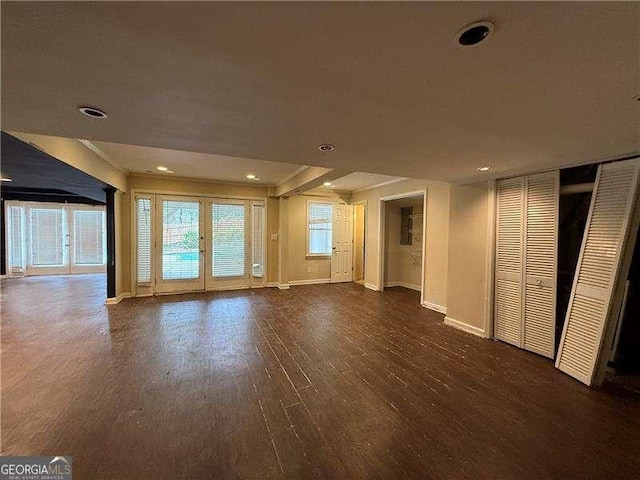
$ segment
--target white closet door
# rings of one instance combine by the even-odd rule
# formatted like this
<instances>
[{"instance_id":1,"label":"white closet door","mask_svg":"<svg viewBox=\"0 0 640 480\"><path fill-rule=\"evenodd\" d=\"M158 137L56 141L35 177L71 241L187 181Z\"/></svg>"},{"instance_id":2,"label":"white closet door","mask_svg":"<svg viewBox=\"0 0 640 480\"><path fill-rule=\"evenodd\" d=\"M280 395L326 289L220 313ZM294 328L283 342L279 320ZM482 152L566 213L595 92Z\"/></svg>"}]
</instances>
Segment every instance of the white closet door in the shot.
<instances>
[{"instance_id":1,"label":"white closet door","mask_svg":"<svg viewBox=\"0 0 640 480\"><path fill-rule=\"evenodd\" d=\"M556 363L557 368L588 385L592 384L601 347L619 267L621 254L629 228L631 215L638 187L638 177L640 166L640 159L636 159L600 165L599 169L575 276Z\"/></svg>"},{"instance_id":2,"label":"white closet door","mask_svg":"<svg viewBox=\"0 0 640 480\"><path fill-rule=\"evenodd\" d=\"M557 276L557 252L559 193L559 171L526 176L525 272L523 348L550 358L554 358L555 348L555 331Z\"/></svg>"},{"instance_id":3,"label":"white closet door","mask_svg":"<svg viewBox=\"0 0 640 480\"><path fill-rule=\"evenodd\" d=\"M495 284L495 324L494 332L495 338L517 346L522 346L522 277L523 237L524 177L518 177L497 182L497 235Z\"/></svg>"},{"instance_id":4,"label":"white closet door","mask_svg":"<svg viewBox=\"0 0 640 480\"><path fill-rule=\"evenodd\" d=\"M353 209L352 205L338 204L333 204L332 240L331 277L331 283L344 282L351 282L353 278Z\"/></svg>"}]
</instances>

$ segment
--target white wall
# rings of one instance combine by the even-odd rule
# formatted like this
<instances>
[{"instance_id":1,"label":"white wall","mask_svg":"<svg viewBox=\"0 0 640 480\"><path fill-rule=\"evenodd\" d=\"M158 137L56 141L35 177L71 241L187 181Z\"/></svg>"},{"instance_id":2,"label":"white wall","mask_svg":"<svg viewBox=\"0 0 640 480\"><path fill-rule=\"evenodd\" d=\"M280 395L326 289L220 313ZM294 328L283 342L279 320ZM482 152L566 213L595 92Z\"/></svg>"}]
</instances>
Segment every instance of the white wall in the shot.
<instances>
[{"instance_id":1,"label":"white wall","mask_svg":"<svg viewBox=\"0 0 640 480\"><path fill-rule=\"evenodd\" d=\"M368 204L367 212L366 253L365 283L374 288L378 288L382 281L379 277L379 263L381 256L379 238L380 225L379 200L383 197L427 189L427 201L425 259L426 264L424 294L425 301L446 308L447 296L447 278L449 231L450 184L442 182L409 179L377 188L355 193L352 198L353 202L366 200Z\"/></svg>"},{"instance_id":2,"label":"white wall","mask_svg":"<svg viewBox=\"0 0 640 480\"><path fill-rule=\"evenodd\" d=\"M471 331L483 335L489 321L486 307L488 299L487 281L491 279L487 268L493 268L488 258L489 234L490 209L494 208L490 200L491 191L487 182L467 185L454 185L451 189L449 262L447 296L447 317L458 323L471 327Z\"/></svg>"}]
</instances>

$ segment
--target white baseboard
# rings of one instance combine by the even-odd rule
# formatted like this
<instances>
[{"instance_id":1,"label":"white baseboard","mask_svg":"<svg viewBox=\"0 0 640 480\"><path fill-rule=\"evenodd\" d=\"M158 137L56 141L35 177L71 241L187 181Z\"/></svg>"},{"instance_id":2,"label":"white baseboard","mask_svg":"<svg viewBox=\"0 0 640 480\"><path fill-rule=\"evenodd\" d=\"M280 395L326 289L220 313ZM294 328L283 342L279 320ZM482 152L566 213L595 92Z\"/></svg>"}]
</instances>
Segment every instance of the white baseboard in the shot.
<instances>
[{"instance_id":1,"label":"white baseboard","mask_svg":"<svg viewBox=\"0 0 640 480\"><path fill-rule=\"evenodd\" d=\"M466 332L480 337L484 337L484 330L480 328L470 325L455 319L448 317L444 317L444 324L461 330Z\"/></svg>"},{"instance_id":2,"label":"white baseboard","mask_svg":"<svg viewBox=\"0 0 640 480\"><path fill-rule=\"evenodd\" d=\"M364 283L365 288L375 291L379 291L378 286L370 283Z\"/></svg>"},{"instance_id":3,"label":"white baseboard","mask_svg":"<svg viewBox=\"0 0 640 480\"><path fill-rule=\"evenodd\" d=\"M423 301L422 306L424 307L446 315L446 307L444 306L433 303L427 301Z\"/></svg>"},{"instance_id":4,"label":"white baseboard","mask_svg":"<svg viewBox=\"0 0 640 480\"><path fill-rule=\"evenodd\" d=\"M330 278L326 279L317 279L301 280L297 280L289 281L289 285L293 286L298 285L324 284L329 283L330 283L331 279Z\"/></svg>"},{"instance_id":5,"label":"white baseboard","mask_svg":"<svg viewBox=\"0 0 640 480\"><path fill-rule=\"evenodd\" d=\"M286 284L282 284L278 283L277 286L277 288L282 290L286 289L290 289L290 285L288 283Z\"/></svg>"},{"instance_id":6,"label":"white baseboard","mask_svg":"<svg viewBox=\"0 0 640 480\"><path fill-rule=\"evenodd\" d=\"M121 300L127 298L131 298L132 296L133 295L129 292L124 292L115 297L107 298L105 302L106 305L114 305L120 303Z\"/></svg>"},{"instance_id":7,"label":"white baseboard","mask_svg":"<svg viewBox=\"0 0 640 480\"><path fill-rule=\"evenodd\" d=\"M404 282L399 281L397 282L389 282L385 284L385 287L402 287L418 291L422 291L419 285L415 285Z\"/></svg>"},{"instance_id":8,"label":"white baseboard","mask_svg":"<svg viewBox=\"0 0 640 480\"><path fill-rule=\"evenodd\" d=\"M266 287L278 287L278 283L276 282L268 282L266 285Z\"/></svg>"}]
</instances>

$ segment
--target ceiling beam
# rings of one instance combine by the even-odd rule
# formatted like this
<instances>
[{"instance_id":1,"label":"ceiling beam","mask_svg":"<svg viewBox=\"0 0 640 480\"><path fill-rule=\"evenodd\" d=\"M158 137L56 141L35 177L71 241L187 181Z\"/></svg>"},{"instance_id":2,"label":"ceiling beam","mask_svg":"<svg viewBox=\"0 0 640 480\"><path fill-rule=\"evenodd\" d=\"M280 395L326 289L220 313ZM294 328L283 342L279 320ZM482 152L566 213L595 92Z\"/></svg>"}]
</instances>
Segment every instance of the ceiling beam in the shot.
<instances>
[{"instance_id":1,"label":"ceiling beam","mask_svg":"<svg viewBox=\"0 0 640 480\"><path fill-rule=\"evenodd\" d=\"M57 137L52 136L10 131L9 134L37 148L41 151L105 183L123 191L127 191L127 178L126 174L109 163L76 139Z\"/></svg>"},{"instance_id":2,"label":"ceiling beam","mask_svg":"<svg viewBox=\"0 0 640 480\"><path fill-rule=\"evenodd\" d=\"M345 170L312 166L306 168L297 174L278 185L275 189L275 196L280 197L286 197L301 194L319 186L323 185L323 183L333 181L345 176L353 172Z\"/></svg>"}]
</instances>

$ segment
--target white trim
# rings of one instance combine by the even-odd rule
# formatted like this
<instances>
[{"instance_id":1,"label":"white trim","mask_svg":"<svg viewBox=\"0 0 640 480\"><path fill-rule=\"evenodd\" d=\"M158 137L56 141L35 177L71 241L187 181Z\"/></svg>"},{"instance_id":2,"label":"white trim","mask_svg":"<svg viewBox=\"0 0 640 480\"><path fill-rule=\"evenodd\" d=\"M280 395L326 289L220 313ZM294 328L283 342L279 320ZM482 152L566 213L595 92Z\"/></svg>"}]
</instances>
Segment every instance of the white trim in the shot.
<instances>
[{"instance_id":1,"label":"white trim","mask_svg":"<svg viewBox=\"0 0 640 480\"><path fill-rule=\"evenodd\" d=\"M114 305L120 303L121 300L127 298L131 298L132 296L133 295L129 292L124 292L114 297L106 298L105 305Z\"/></svg>"},{"instance_id":2,"label":"white trim","mask_svg":"<svg viewBox=\"0 0 640 480\"><path fill-rule=\"evenodd\" d=\"M370 186L355 190L351 193L358 193L373 189L378 188L403 181L409 179L406 177L401 177L382 182L381 183Z\"/></svg>"},{"instance_id":3,"label":"white trim","mask_svg":"<svg viewBox=\"0 0 640 480\"><path fill-rule=\"evenodd\" d=\"M290 285L287 283L288 284L283 284L277 283L277 288L281 290L283 290L290 289Z\"/></svg>"},{"instance_id":4,"label":"white trim","mask_svg":"<svg viewBox=\"0 0 640 480\"><path fill-rule=\"evenodd\" d=\"M378 286L374 284L368 283L365 282L364 285L365 288L375 291L379 291L379 290Z\"/></svg>"},{"instance_id":5,"label":"white trim","mask_svg":"<svg viewBox=\"0 0 640 480\"><path fill-rule=\"evenodd\" d=\"M496 184L495 180L488 180L487 204L487 233L485 259L485 283L484 334L485 338L493 338L494 314L495 276L496 232L496 209L497 203Z\"/></svg>"},{"instance_id":6,"label":"white trim","mask_svg":"<svg viewBox=\"0 0 640 480\"><path fill-rule=\"evenodd\" d=\"M77 139L78 143L79 142L94 153L101 157L104 160L118 170L126 174L129 172L118 165L104 152L90 141L86 139Z\"/></svg>"},{"instance_id":7,"label":"white trim","mask_svg":"<svg viewBox=\"0 0 640 480\"><path fill-rule=\"evenodd\" d=\"M0 279L9 278L10 278L12 277L8 274L2 274L1 276L0 274Z\"/></svg>"},{"instance_id":8,"label":"white trim","mask_svg":"<svg viewBox=\"0 0 640 480\"><path fill-rule=\"evenodd\" d=\"M290 286L300 285L304 285L319 284L331 283L331 278L326 278L328 279L320 279L298 280L290 280L289 283Z\"/></svg>"},{"instance_id":9,"label":"white trim","mask_svg":"<svg viewBox=\"0 0 640 480\"><path fill-rule=\"evenodd\" d=\"M272 288L274 287L278 287L278 282L268 282L266 285L266 287Z\"/></svg>"},{"instance_id":10,"label":"white trim","mask_svg":"<svg viewBox=\"0 0 640 480\"><path fill-rule=\"evenodd\" d=\"M470 325L450 317L444 317L444 324L451 327L461 330L466 332L480 337L484 337L484 333L483 329Z\"/></svg>"},{"instance_id":11,"label":"white trim","mask_svg":"<svg viewBox=\"0 0 640 480\"><path fill-rule=\"evenodd\" d=\"M422 304L423 307L437 312L446 315L447 311L445 306L439 305L431 302L425 301L423 301Z\"/></svg>"},{"instance_id":12,"label":"white trim","mask_svg":"<svg viewBox=\"0 0 640 480\"><path fill-rule=\"evenodd\" d=\"M421 291L421 289L420 285L416 285L405 282L399 281L397 282L387 282L384 287L402 287L413 290L417 291Z\"/></svg>"}]
</instances>

